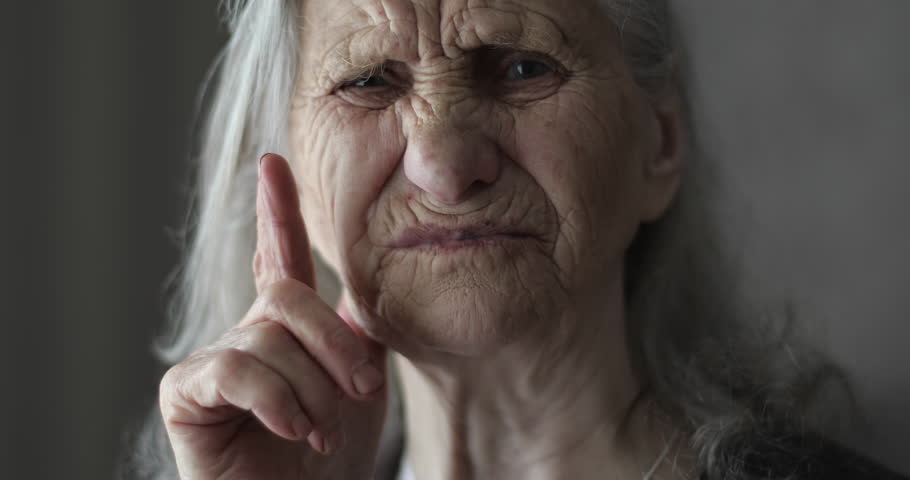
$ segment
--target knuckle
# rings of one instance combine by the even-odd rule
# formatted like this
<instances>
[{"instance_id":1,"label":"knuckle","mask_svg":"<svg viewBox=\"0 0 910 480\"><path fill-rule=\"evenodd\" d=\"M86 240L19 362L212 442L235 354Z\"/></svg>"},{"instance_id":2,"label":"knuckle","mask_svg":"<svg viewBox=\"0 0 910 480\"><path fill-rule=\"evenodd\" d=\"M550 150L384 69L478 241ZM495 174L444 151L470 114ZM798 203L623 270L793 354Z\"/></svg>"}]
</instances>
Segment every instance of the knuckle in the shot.
<instances>
[{"instance_id":1,"label":"knuckle","mask_svg":"<svg viewBox=\"0 0 910 480\"><path fill-rule=\"evenodd\" d=\"M296 409L296 398L288 385L287 387L286 383L279 381L276 377L260 378L262 384L259 387L260 393L256 398L255 402L263 406L276 406L280 409L290 411Z\"/></svg>"},{"instance_id":2,"label":"knuckle","mask_svg":"<svg viewBox=\"0 0 910 480\"><path fill-rule=\"evenodd\" d=\"M333 381L330 378L326 377L315 381L308 382L306 385L298 384L296 391L300 397L302 404L306 406L306 411L311 414L313 421L320 424L331 424L340 420L342 412L342 403L346 397L344 391Z\"/></svg>"},{"instance_id":3,"label":"knuckle","mask_svg":"<svg viewBox=\"0 0 910 480\"><path fill-rule=\"evenodd\" d=\"M207 377L217 385L223 385L237 380L243 373L248 366L249 359L246 354L235 348L227 348L212 355L207 367Z\"/></svg>"},{"instance_id":4,"label":"knuckle","mask_svg":"<svg viewBox=\"0 0 910 480\"><path fill-rule=\"evenodd\" d=\"M164 373L159 384L159 390L163 392L170 389L175 382L175 378L174 377L178 375L175 371L179 368L179 364L171 367Z\"/></svg>"},{"instance_id":5,"label":"knuckle","mask_svg":"<svg viewBox=\"0 0 910 480\"><path fill-rule=\"evenodd\" d=\"M318 336L317 341L326 351L337 355L349 361L357 361L366 355L359 340L346 325L340 323L324 331Z\"/></svg>"},{"instance_id":6,"label":"knuckle","mask_svg":"<svg viewBox=\"0 0 910 480\"><path fill-rule=\"evenodd\" d=\"M210 356L215 353L226 348L229 348L240 343L246 332L246 327L238 325L233 327L225 332L215 343L200 350L196 354Z\"/></svg>"},{"instance_id":7,"label":"knuckle","mask_svg":"<svg viewBox=\"0 0 910 480\"><path fill-rule=\"evenodd\" d=\"M159 383L159 395L163 398L169 398L178 395L181 387L198 372L198 366L202 363L204 355L197 353L188 357L182 361L170 367L163 375Z\"/></svg>"},{"instance_id":8,"label":"knuckle","mask_svg":"<svg viewBox=\"0 0 910 480\"><path fill-rule=\"evenodd\" d=\"M284 278L273 283L264 289L260 295L258 300L262 308L267 312L283 312L287 311L292 307L306 301L310 298L309 292L309 288L301 282L294 279Z\"/></svg>"},{"instance_id":9,"label":"knuckle","mask_svg":"<svg viewBox=\"0 0 910 480\"><path fill-rule=\"evenodd\" d=\"M186 401L194 398L194 390L189 388L197 377L202 360L201 355L194 354L179 363L172 366L165 372L159 383L158 400L163 419L168 420L181 410L181 406L186 404Z\"/></svg>"},{"instance_id":10,"label":"knuckle","mask_svg":"<svg viewBox=\"0 0 910 480\"><path fill-rule=\"evenodd\" d=\"M164 375L159 386L159 391L158 406L162 416L162 419L166 422L174 418L179 410L179 405L183 403L180 392L180 387L182 383L182 379L171 373L173 368Z\"/></svg>"},{"instance_id":11,"label":"knuckle","mask_svg":"<svg viewBox=\"0 0 910 480\"><path fill-rule=\"evenodd\" d=\"M247 329L240 344L241 349L255 351L272 351L277 350L282 343L283 337L286 333L284 327L277 323L272 321L263 321Z\"/></svg>"},{"instance_id":12,"label":"knuckle","mask_svg":"<svg viewBox=\"0 0 910 480\"><path fill-rule=\"evenodd\" d=\"M179 383L180 369L180 365L178 364L168 369L163 376L159 384L159 399L162 405L171 401L175 393L177 384Z\"/></svg>"}]
</instances>

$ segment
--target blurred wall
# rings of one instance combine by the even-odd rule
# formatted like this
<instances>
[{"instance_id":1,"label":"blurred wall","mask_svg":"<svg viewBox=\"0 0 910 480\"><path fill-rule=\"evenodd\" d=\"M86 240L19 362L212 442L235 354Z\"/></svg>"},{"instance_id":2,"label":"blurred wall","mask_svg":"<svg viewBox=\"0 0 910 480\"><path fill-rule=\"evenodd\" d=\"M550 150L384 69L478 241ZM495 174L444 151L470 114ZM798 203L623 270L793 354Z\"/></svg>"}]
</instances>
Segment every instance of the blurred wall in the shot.
<instances>
[{"instance_id":1,"label":"blurred wall","mask_svg":"<svg viewBox=\"0 0 910 480\"><path fill-rule=\"evenodd\" d=\"M214 1L160 1L82 0L47 2L9 2L0 16L4 38L3 75L9 86L3 90L3 146L13 146L3 160L4 238L4 279L3 326L3 444L0 448L0 479L111 479L113 460L119 452L125 425L153 406L158 374L150 353L150 341L163 315L162 283L176 261L177 250L168 229L180 224L184 208L190 123L199 82L224 37L217 24Z\"/></svg>"},{"instance_id":2,"label":"blurred wall","mask_svg":"<svg viewBox=\"0 0 910 480\"><path fill-rule=\"evenodd\" d=\"M0 478L110 478L125 428L153 405L160 370L151 359L149 343L163 316L162 283L178 257L168 229L181 225L188 174L189 133L198 85L225 35L216 22L215 0L143 2L88 0L76 2L19 2L6 6L0 24L2 83L0 126L7 152L2 180L3 236L2 318L3 434L0 440ZM910 243L907 137L910 132L910 57L905 48L910 40L910 3L902 0L773 2L681 1L676 2L694 67L693 102L701 143L725 165L733 195L730 201L753 287L763 295L792 294L821 347L829 349L852 375L868 413L868 427L849 440L858 447L903 472L910 472L910 413L910 354L903 343L910 338L910 296L906 295L910 258L904 251Z\"/></svg>"},{"instance_id":3,"label":"blurred wall","mask_svg":"<svg viewBox=\"0 0 910 480\"><path fill-rule=\"evenodd\" d=\"M865 427L846 440L858 448L910 474L910 349L910 299L907 277L910 272L910 155L907 141L910 134L910 52L910 2L899 0L819 0L796 2L695 1L681 0L674 2L690 52L694 81L692 102L701 144L724 165L732 192L730 199L751 280L759 295L789 295L795 298L800 314L817 343L847 368L867 415Z\"/></svg>"}]
</instances>

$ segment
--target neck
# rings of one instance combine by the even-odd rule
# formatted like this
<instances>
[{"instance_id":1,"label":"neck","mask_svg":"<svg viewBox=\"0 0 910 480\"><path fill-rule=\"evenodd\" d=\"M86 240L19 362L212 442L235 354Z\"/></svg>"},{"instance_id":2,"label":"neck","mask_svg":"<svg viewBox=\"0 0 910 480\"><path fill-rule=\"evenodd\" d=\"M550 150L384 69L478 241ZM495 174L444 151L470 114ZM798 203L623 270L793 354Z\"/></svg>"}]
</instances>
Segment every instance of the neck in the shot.
<instances>
[{"instance_id":1,"label":"neck","mask_svg":"<svg viewBox=\"0 0 910 480\"><path fill-rule=\"evenodd\" d=\"M586 322L581 318L563 318L557 324L580 326L570 334L529 337L482 358L421 362L396 355L402 386L407 437L405 459L420 480L492 478L503 479L607 478L640 479L657 467L663 478L674 478L673 464L660 458L678 458L680 441L673 442L675 429L657 417L650 398L632 369L626 342L621 298L607 303L618 306L614 311L600 311Z\"/></svg>"}]
</instances>

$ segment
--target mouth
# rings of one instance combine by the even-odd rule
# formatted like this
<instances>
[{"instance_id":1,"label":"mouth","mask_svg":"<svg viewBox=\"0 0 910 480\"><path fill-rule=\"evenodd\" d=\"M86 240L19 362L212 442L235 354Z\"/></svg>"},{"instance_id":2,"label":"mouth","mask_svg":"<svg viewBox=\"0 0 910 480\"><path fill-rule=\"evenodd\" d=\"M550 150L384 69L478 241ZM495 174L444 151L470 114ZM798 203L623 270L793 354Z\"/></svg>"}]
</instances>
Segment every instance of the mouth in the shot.
<instances>
[{"instance_id":1,"label":"mouth","mask_svg":"<svg viewBox=\"0 0 910 480\"><path fill-rule=\"evenodd\" d=\"M450 250L497 245L506 242L532 238L529 233L512 229L487 226L472 227L453 229L437 227L413 228L402 231L391 246L397 249L419 249Z\"/></svg>"}]
</instances>

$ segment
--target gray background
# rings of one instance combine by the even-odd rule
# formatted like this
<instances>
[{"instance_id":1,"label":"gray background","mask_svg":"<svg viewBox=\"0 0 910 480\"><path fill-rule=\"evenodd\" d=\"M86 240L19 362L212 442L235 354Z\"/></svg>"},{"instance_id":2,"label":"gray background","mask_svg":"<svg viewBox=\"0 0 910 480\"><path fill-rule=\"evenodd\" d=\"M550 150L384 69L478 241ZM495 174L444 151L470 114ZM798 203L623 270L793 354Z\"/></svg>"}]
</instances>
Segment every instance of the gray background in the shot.
<instances>
[{"instance_id":1,"label":"gray background","mask_svg":"<svg viewBox=\"0 0 910 480\"><path fill-rule=\"evenodd\" d=\"M176 261L177 249L168 229L181 224L189 169L186 161L196 93L204 72L224 38L212 1L125 2L118 0L86 0L67 2L8 2L0 19L0 123L6 155L0 191L3 212L0 357L2 368L0 478L109 478L126 428L153 404L160 370L147 347L163 316L163 280ZM857 447L897 469L910 473L910 353L904 345L910 337L910 300L905 279L910 274L908 201L910 121L910 56L907 52L910 2L904 0L767 2L677 2L695 73L693 101L701 142L726 165L733 197L729 202L753 287L759 295L793 294L818 345L827 349L849 370L867 414L867 424L848 439Z\"/></svg>"}]
</instances>

